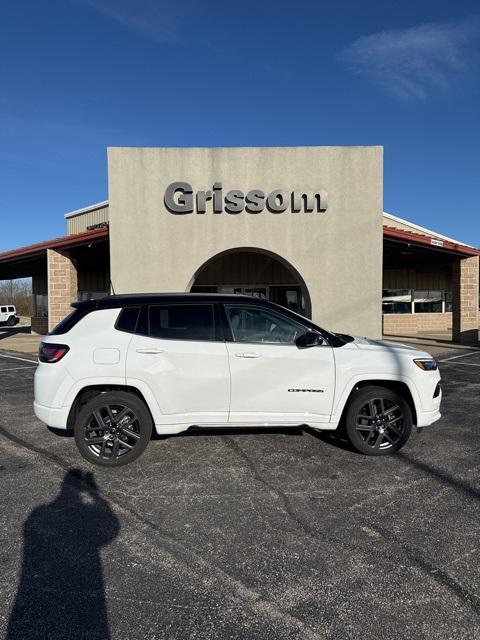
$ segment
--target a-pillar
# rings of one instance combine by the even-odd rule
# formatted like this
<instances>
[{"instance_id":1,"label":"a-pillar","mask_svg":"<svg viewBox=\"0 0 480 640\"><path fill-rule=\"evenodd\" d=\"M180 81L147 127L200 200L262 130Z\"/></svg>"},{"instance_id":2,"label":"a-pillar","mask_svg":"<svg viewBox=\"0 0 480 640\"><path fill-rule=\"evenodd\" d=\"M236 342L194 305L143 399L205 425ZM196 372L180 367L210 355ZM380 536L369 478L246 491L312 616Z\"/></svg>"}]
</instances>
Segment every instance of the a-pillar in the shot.
<instances>
[{"instance_id":1,"label":"a-pillar","mask_svg":"<svg viewBox=\"0 0 480 640\"><path fill-rule=\"evenodd\" d=\"M453 313L453 340L467 344L477 344L479 335L479 256L472 256L472 257L461 259L452 266L452 291Z\"/></svg>"},{"instance_id":2,"label":"a-pillar","mask_svg":"<svg viewBox=\"0 0 480 640\"><path fill-rule=\"evenodd\" d=\"M70 304L77 299L78 295L77 272L76 267L67 253L60 250L48 249L47 254L48 284L48 301L49 331L55 326L71 311Z\"/></svg>"}]
</instances>

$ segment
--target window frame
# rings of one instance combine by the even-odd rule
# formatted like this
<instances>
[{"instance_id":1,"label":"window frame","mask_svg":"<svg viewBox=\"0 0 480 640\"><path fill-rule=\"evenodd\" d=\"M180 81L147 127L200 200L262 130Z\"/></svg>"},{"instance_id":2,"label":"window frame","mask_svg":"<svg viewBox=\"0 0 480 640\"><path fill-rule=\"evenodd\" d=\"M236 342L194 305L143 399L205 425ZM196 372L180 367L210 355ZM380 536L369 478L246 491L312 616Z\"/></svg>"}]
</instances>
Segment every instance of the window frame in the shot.
<instances>
[{"instance_id":1,"label":"window frame","mask_svg":"<svg viewBox=\"0 0 480 640\"><path fill-rule=\"evenodd\" d=\"M431 290L414 289L412 292L412 304L413 314L436 314L445 313L445 294L446 290ZM430 304L428 303L417 302L416 297L416 293L429 293L431 292L440 293L440 300L432 300L430 303L440 303L440 310L430 311L424 311L417 310L417 304Z\"/></svg>"}]
</instances>

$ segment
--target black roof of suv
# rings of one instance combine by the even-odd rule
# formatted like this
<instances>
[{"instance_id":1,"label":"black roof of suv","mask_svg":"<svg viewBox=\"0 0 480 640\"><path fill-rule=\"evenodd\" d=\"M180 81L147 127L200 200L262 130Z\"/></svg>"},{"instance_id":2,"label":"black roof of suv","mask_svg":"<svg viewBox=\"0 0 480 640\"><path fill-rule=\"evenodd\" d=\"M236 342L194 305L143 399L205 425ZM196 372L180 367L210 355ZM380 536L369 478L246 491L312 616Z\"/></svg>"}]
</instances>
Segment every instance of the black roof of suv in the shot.
<instances>
[{"instance_id":1,"label":"black roof of suv","mask_svg":"<svg viewBox=\"0 0 480 640\"><path fill-rule=\"evenodd\" d=\"M91 299L72 303L71 307L78 308L84 308L97 309L123 307L129 305L149 304L156 303L191 302L215 302L220 303L237 302L241 299L249 301L256 300L254 301L276 306L274 303L251 296L239 294L199 293L134 293L132 294L108 295L102 298L96 299Z\"/></svg>"}]
</instances>

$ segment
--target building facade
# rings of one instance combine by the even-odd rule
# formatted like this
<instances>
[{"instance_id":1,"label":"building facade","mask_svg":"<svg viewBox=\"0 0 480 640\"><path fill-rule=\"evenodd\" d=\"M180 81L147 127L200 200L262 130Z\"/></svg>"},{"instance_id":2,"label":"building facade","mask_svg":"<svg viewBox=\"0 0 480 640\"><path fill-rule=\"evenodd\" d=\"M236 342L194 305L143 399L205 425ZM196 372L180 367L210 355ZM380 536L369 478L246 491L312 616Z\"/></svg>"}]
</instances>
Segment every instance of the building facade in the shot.
<instances>
[{"instance_id":1,"label":"building facade","mask_svg":"<svg viewBox=\"0 0 480 640\"><path fill-rule=\"evenodd\" d=\"M0 254L0 279L31 276L36 309L31 328L43 334L68 313L71 300L114 293L173 291L210 291L246 293L270 299L310 317L323 326L338 331L373 336L452 331L454 339L464 342L478 341L478 270L479 250L383 212L382 147L278 147L272 148L111 148L108 152L109 200L66 214L67 233L64 237Z\"/></svg>"}]
</instances>

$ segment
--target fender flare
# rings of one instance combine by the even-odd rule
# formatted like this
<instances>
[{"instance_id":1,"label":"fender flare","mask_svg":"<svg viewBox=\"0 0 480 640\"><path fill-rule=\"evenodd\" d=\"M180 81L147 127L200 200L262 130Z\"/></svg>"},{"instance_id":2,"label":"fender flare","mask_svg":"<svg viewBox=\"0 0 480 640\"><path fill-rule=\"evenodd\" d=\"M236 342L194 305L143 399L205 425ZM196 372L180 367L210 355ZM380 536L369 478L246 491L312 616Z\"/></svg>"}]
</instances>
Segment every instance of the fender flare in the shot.
<instances>
[{"instance_id":1,"label":"fender flare","mask_svg":"<svg viewBox=\"0 0 480 640\"><path fill-rule=\"evenodd\" d=\"M92 378L84 378L76 381L69 391L65 399L65 405L72 409L80 393L85 389L92 387L106 387L111 386L128 388L128 387L136 389L142 395L155 423L161 422L162 413L155 397L149 386L145 382L135 379L128 378L127 380L123 377L96 377Z\"/></svg>"},{"instance_id":2,"label":"fender flare","mask_svg":"<svg viewBox=\"0 0 480 640\"><path fill-rule=\"evenodd\" d=\"M399 382L406 385L410 392L417 416L422 411L420 399L417 389L413 382L408 376L398 375L391 375L383 373L376 374L372 373L367 375L359 375L351 377L345 385L339 397L335 399L335 403L331 418L331 422L339 422L348 400L357 384L361 383L365 383L370 381L379 384L383 381L388 382Z\"/></svg>"}]
</instances>

